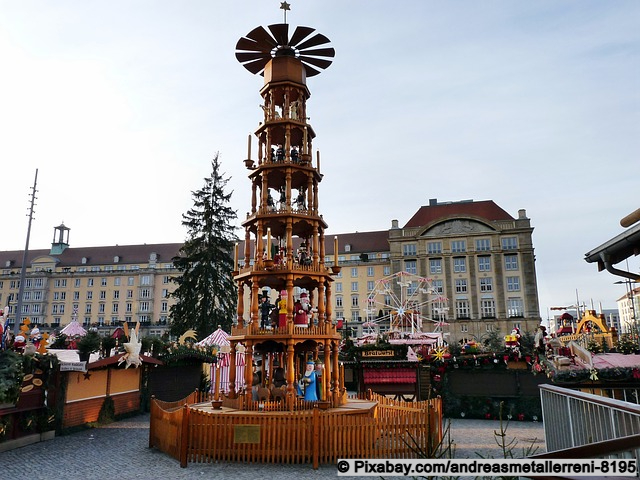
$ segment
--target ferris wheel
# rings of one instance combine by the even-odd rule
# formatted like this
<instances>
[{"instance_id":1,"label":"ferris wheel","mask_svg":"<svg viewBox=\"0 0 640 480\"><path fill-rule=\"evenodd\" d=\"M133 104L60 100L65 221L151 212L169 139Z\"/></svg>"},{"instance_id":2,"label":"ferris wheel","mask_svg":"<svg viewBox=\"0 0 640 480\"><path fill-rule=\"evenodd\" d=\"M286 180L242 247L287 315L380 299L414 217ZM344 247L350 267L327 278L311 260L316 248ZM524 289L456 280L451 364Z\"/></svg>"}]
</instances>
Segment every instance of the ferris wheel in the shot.
<instances>
[{"instance_id":1,"label":"ferris wheel","mask_svg":"<svg viewBox=\"0 0 640 480\"><path fill-rule=\"evenodd\" d=\"M380 325L389 325L389 332L395 332L412 334L425 331L442 332L448 310L448 299L440 292L433 279L422 277L402 271L378 280L368 297L365 312L366 316L363 326L365 333L378 333Z\"/></svg>"}]
</instances>

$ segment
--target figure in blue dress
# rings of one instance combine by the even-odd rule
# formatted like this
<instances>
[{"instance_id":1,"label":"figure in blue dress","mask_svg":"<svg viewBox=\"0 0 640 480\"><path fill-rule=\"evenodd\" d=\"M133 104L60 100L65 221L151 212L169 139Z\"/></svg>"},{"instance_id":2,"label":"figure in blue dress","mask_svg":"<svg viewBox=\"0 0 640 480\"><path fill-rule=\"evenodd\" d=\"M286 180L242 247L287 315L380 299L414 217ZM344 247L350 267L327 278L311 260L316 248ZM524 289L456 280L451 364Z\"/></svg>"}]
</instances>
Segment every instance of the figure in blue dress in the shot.
<instances>
[{"instance_id":1,"label":"figure in blue dress","mask_svg":"<svg viewBox=\"0 0 640 480\"><path fill-rule=\"evenodd\" d=\"M305 373L298 383L297 387L298 395L303 396L305 401L318 401L317 388L316 384L317 382L317 375L315 371L315 363L311 360L307 362Z\"/></svg>"}]
</instances>

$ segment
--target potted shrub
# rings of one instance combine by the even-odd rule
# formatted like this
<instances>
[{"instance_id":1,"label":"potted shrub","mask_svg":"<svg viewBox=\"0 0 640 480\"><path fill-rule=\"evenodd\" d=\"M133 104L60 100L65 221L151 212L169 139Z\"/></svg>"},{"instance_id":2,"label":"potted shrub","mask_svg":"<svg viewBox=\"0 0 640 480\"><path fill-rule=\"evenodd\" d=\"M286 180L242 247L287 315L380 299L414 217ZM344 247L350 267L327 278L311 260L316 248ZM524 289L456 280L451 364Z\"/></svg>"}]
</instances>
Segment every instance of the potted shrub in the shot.
<instances>
[{"instance_id":1,"label":"potted shrub","mask_svg":"<svg viewBox=\"0 0 640 480\"><path fill-rule=\"evenodd\" d=\"M80 361L89 361L90 354L98 351L100 347L100 337L98 333L93 331L90 331L84 336L79 339L76 343L76 347L79 355Z\"/></svg>"}]
</instances>

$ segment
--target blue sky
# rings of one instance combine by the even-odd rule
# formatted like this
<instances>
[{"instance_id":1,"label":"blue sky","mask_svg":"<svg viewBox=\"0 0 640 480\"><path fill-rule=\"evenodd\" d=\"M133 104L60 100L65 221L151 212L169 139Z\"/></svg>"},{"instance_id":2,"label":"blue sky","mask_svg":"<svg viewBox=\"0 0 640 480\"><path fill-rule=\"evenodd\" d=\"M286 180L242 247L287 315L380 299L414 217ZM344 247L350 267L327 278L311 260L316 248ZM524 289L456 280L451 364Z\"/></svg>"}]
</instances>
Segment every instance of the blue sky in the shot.
<instances>
[{"instance_id":1,"label":"blue sky","mask_svg":"<svg viewBox=\"0 0 640 480\"><path fill-rule=\"evenodd\" d=\"M393 218L403 224L432 197L442 201L491 199L514 216L524 207L533 224L541 309L575 301L577 289L581 300L612 308L625 291L616 278L583 261L584 253L623 231L618 221L638 206L640 2L635 1L468 1L290 0L289 24L310 26L329 37L337 53L333 64L322 74L307 81L312 95L307 105L322 161L320 208L333 233L389 229ZM34 249L50 247L54 226L64 222L70 229L71 246L180 242L186 237L180 217L191 205L191 192L201 187L217 151L234 192L233 205L241 218L250 206L250 187L243 164L247 136L262 118L259 92L263 78L249 74L235 59L235 43L256 26L282 22L279 0L222 2L209 0L0 1L0 54L4 66L0 81L0 155L3 167L3 251L25 247L30 187L39 168L37 204L30 245ZM632 258L628 269L639 271L638 258Z\"/></svg>"}]
</instances>

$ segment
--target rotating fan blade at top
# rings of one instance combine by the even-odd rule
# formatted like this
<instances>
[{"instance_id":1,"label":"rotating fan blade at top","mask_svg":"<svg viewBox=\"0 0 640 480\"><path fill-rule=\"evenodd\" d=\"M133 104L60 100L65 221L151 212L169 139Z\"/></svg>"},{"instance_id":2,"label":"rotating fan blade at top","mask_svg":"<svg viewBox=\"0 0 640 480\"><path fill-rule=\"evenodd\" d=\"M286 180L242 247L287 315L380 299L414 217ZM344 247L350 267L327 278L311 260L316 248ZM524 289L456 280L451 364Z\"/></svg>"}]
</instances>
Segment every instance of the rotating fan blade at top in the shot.
<instances>
[{"instance_id":1,"label":"rotating fan blade at top","mask_svg":"<svg viewBox=\"0 0 640 480\"><path fill-rule=\"evenodd\" d=\"M288 24L276 24L272 25L267 26L276 40L279 46L284 46L289 45L288 32Z\"/></svg>"},{"instance_id":2,"label":"rotating fan blade at top","mask_svg":"<svg viewBox=\"0 0 640 480\"><path fill-rule=\"evenodd\" d=\"M312 47L328 43L331 41L327 37L319 33L311 38L300 44L294 46L299 50L304 50L305 48Z\"/></svg>"},{"instance_id":3,"label":"rotating fan blade at top","mask_svg":"<svg viewBox=\"0 0 640 480\"><path fill-rule=\"evenodd\" d=\"M294 46L305 38L309 35L315 31L315 29L308 27L302 26L298 26L294 32L294 33L289 41L289 44Z\"/></svg>"},{"instance_id":4,"label":"rotating fan blade at top","mask_svg":"<svg viewBox=\"0 0 640 480\"><path fill-rule=\"evenodd\" d=\"M262 46L263 45L267 45L271 48L275 48L278 44L264 28L260 26L251 31L246 37L255 41Z\"/></svg>"},{"instance_id":5,"label":"rotating fan blade at top","mask_svg":"<svg viewBox=\"0 0 640 480\"><path fill-rule=\"evenodd\" d=\"M324 35L315 32L313 28L301 26L297 27L289 40L289 24L274 24L268 26L268 30L261 26L254 29L236 43L236 59L252 73L263 75L266 65L272 58L286 56L298 58L305 67L307 77L315 76L328 67L332 62L331 58L335 57L335 50L329 47L323 48L311 48L316 46L328 44L330 40Z\"/></svg>"}]
</instances>

